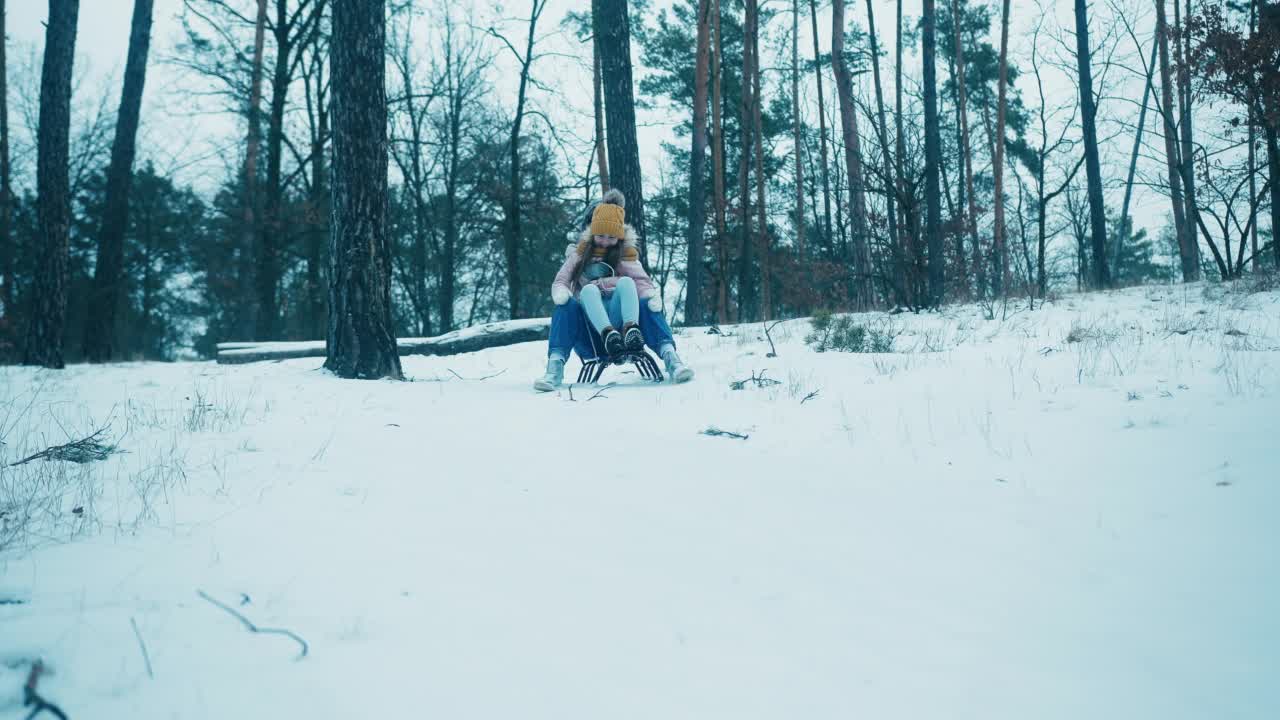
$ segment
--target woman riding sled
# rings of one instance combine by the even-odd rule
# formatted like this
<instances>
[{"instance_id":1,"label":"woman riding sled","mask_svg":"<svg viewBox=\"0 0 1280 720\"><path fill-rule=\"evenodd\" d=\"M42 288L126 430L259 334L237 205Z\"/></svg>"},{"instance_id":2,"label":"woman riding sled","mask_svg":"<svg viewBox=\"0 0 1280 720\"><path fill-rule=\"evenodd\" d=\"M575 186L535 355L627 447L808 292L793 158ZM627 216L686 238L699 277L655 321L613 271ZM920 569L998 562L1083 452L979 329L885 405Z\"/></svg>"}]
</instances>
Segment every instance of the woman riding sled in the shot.
<instances>
[{"instance_id":1,"label":"woman riding sled","mask_svg":"<svg viewBox=\"0 0 1280 720\"><path fill-rule=\"evenodd\" d=\"M534 383L535 390L551 391L563 383L563 372L570 350L578 345L576 332L582 313L603 341L605 355L616 355L624 351L638 352L646 343L655 348L664 361L669 376L677 383L690 381L694 373L678 358L670 332L662 316L662 301L657 289L640 262L635 231L625 223L625 199L621 192L612 189L592 210L577 243L569 247L565 260L552 285L552 298L557 307L553 316L547 372Z\"/></svg>"}]
</instances>

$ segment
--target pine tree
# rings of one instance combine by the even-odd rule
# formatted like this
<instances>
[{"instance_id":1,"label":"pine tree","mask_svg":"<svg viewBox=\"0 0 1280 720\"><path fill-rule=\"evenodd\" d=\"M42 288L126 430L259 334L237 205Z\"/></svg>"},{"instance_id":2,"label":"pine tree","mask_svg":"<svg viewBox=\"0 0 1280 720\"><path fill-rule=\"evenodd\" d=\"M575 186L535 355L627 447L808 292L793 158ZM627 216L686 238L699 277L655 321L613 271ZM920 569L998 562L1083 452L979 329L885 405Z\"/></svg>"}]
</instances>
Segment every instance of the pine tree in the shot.
<instances>
[{"instance_id":1,"label":"pine tree","mask_svg":"<svg viewBox=\"0 0 1280 720\"><path fill-rule=\"evenodd\" d=\"M83 340L84 353L89 362L108 362L115 356L116 312L121 300L125 232L128 225L129 199L132 183L136 143L149 49L154 0L135 0L122 96L116 127L108 178L106 208L98 240L98 251Z\"/></svg>"},{"instance_id":2,"label":"pine tree","mask_svg":"<svg viewBox=\"0 0 1280 720\"><path fill-rule=\"evenodd\" d=\"M63 338L67 301L69 238L71 216L69 161L70 108L79 0L50 0L42 78L39 117L37 171L39 230L37 261L23 363L57 369L64 367Z\"/></svg>"},{"instance_id":3,"label":"pine tree","mask_svg":"<svg viewBox=\"0 0 1280 720\"><path fill-rule=\"evenodd\" d=\"M330 294L326 368L343 378L402 378L391 314L391 262L387 237L388 175L387 125L385 0L335 0L333 8L333 39L331 46L333 121L333 146L332 221L330 243Z\"/></svg>"}]
</instances>

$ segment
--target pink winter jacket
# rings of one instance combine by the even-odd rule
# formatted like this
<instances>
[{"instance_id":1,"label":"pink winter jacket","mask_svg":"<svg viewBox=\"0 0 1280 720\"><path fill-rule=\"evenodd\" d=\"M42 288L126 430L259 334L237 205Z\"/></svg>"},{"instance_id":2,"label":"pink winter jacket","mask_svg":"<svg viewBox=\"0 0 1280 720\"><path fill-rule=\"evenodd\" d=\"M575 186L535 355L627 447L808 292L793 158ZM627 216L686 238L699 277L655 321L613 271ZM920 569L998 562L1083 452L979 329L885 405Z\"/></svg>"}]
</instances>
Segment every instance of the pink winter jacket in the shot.
<instances>
[{"instance_id":1,"label":"pink winter jacket","mask_svg":"<svg viewBox=\"0 0 1280 720\"><path fill-rule=\"evenodd\" d=\"M569 246L566 252L566 258L556 276L552 286L552 297L559 305L570 296L577 297L586 285L593 282L606 294L611 293L620 277L631 277L635 283L639 299L646 300L657 294L657 289L640 262L637 246L637 236L629 225L626 228L626 236L622 241L621 258L615 270L616 275L589 282L582 277L571 277L583 254L594 249L590 229L584 230L577 244ZM565 300L558 299L557 295L561 296Z\"/></svg>"}]
</instances>

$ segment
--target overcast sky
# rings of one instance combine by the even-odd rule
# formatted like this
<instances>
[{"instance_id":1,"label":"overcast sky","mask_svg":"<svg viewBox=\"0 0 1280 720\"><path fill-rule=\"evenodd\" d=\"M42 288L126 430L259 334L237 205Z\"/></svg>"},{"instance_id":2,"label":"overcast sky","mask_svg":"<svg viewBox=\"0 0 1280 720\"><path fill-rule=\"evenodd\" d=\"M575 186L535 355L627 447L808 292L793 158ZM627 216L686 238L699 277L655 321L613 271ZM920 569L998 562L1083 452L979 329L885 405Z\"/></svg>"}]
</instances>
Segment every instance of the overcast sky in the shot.
<instances>
[{"instance_id":1,"label":"overcast sky","mask_svg":"<svg viewBox=\"0 0 1280 720\"><path fill-rule=\"evenodd\" d=\"M242 132L239 120L191 98L189 77L162 61L173 54L179 37L182 0L155 0L152 63L149 69L140 155L207 191L224 178L227 166L235 162L236 140ZM530 99L566 136L591 137L589 52L559 27L567 11L581 9L586 3L552 0L539 26L540 46L550 54L535 62L533 74L555 92L535 89ZM108 94L110 112L115 113L128 39L133 0L81 0L77 75L82 76L81 93ZM48 5L44 0L23 0L9 4L8 30L11 56L39 57ZM1037 102L1029 74L1030 28L1041 17L1034 2L1015 0L1011 37L1011 58L1025 70L1019 86L1028 105ZM655 183L660 169L660 142L675 140L673 116L663 112L641 113L640 143L647 184ZM1122 114L1131 125L1143 85L1118 67L1108 77L1108 91L1115 99L1105 100L1101 113L1105 118ZM479 26L496 23L517 38L525 31L518 19L529 10L524 3L495 4L476 1L469 9ZM1107 173L1114 186L1122 182L1132 144L1131 130L1117 123L1102 129L1118 137L1104 149ZM1167 200L1141 188L1133 199L1136 224L1156 230L1165 221ZM508 50L495 47L498 63L492 78L496 91L511 107L514 103L516 71ZM894 39L894 2L876 0L877 24L882 46L892 51ZM1049 71L1045 78L1051 103L1066 100L1075 89L1062 73ZM772 3L779 15L768 30L779 35L790 32L790 2ZM1071 2L1046 0L1054 20L1071 28ZM865 3L851 0L846 12L850 23L866 26ZM819 14L822 47L830 49L830 6ZM802 9L802 55L813 52L807 13ZM886 92L892 92L891 57L886 58ZM906 12L913 17L919 13L919 0L907 0ZM1107 199L1119 207L1121 190L1111 187ZM1143 170L1155 178L1158 164L1144 160ZM863 97L870 98L869 78L861 78ZM1119 46L1127 53L1132 50L1132 42L1124 37ZM417 26L415 36L427 36L425 21ZM1051 52L1053 44L1042 38L1041 53ZM783 58L776 59L770 69L781 73ZM1140 28L1148 24L1149 14L1140 16ZM1150 36L1149 28L1138 36L1146 43ZM939 65L939 78L946 78L946 66ZM585 164L585 158L573 158L576 167ZM468 9L455 2L452 6L464 13ZM834 88L828 83L828 98L834 97ZM638 61L639 47L632 46Z\"/></svg>"}]
</instances>

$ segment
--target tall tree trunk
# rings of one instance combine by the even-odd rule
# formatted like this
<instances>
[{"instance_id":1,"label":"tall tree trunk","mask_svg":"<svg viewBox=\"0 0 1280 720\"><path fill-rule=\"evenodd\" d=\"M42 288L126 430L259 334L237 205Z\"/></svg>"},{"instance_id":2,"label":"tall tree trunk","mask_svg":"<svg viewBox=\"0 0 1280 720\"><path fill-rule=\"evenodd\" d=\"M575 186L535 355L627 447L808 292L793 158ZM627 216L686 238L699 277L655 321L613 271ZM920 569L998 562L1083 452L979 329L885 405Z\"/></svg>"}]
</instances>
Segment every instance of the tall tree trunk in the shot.
<instances>
[{"instance_id":1,"label":"tall tree trunk","mask_svg":"<svg viewBox=\"0 0 1280 720\"><path fill-rule=\"evenodd\" d=\"M956 0L951 0L951 11L954 36L954 45L957 108L964 179L963 186L968 208L963 203L961 209L965 216L963 224L971 240L972 262L976 274L977 292L980 297L985 296L987 292L986 266L977 229L977 210L973 168L971 135L968 119L968 99L963 34L963 20L960 7ZM962 276L955 281L967 288L968 280ZM963 263L963 253L958 253L961 263Z\"/></svg>"},{"instance_id":2,"label":"tall tree trunk","mask_svg":"<svg viewBox=\"0 0 1280 720\"><path fill-rule=\"evenodd\" d=\"M754 137L752 118L753 89L752 52L753 47L751 42L753 2L747 1L744 8L743 55L740 88L739 120L741 141L738 172L739 218L738 257L738 290L736 308L736 319L741 322L749 321L753 296L752 273L751 226L750 170L752 162L752 145Z\"/></svg>"},{"instance_id":3,"label":"tall tree trunk","mask_svg":"<svg viewBox=\"0 0 1280 720\"><path fill-rule=\"evenodd\" d=\"M385 25L385 0L335 0L333 5L331 54L334 172L332 187L332 223L330 245L330 297L326 368L343 378L402 378L391 312L391 263L387 233L387 103L385 87L386 30Z\"/></svg>"},{"instance_id":4,"label":"tall tree trunk","mask_svg":"<svg viewBox=\"0 0 1280 720\"><path fill-rule=\"evenodd\" d=\"M636 131L635 109L630 46L630 25L626 0L592 0L594 30L601 52L601 70L606 112L607 140L611 185L624 193L627 204L626 211L628 223L633 226L640 238L640 253L642 264L648 268L647 242L645 236L643 189Z\"/></svg>"},{"instance_id":5,"label":"tall tree trunk","mask_svg":"<svg viewBox=\"0 0 1280 720\"><path fill-rule=\"evenodd\" d=\"M1175 22L1177 37L1175 44L1175 59L1177 67L1177 84L1179 91L1180 129L1184 211L1187 222L1187 244L1185 251L1184 269L1191 270L1193 280L1199 280L1201 276L1199 248L1197 230L1199 211L1196 203L1191 80L1185 61L1186 55L1186 30L1180 17L1178 0L1174 0ZM1189 21L1190 0L1187 3Z\"/></svg>"},{"instance_id":6,"label":"tall tree trunk","mask_svg":"<svg viewBox=\"0 0 1280 720\"><path fill-rule=\"evenodd\" d=\"M67 299L69 241L71 214L69 163L70 102L79 5L79 0L50 0L41 84L38 136L37 178L39 239L36 255L36 267L23 364L58 369L64 367L63 336Z\"/></svg>"},{"instance_id":7,"label":"tall tree trunk","mask_svg":"<svg viewBox=\"0 0 1280 720\"><path fill-rule=\"evenodd\" d=\"M1256 125L1258 117L1251 105L1248 109L1248 157L1249 191L1251 198L1258 198L1255 173L1257 168L1256 147L1257 138ZM1258 247L1258 236L1257 207L1250 212L1254 215L1250 230L1250 234L1252 254L1252 265L1255 273L1260 269ZM1256 34L1258 25L1257 9L1257 1L1251 0L1249 4L1250 8L1249 31L1251 40Z\"/></svg>"},{"instance_id":8,"label":"tall tree trunk","mask_svg":"<svg viewBox=\"0 0 1280 720\"><path fill-rule=\"evenodd\" d=\"M292 42L290 35L292 29L288 11L288 0L276 0L276 17L272 27L275 44L275 54L268 117L267 146L267 172L263 214L258 229L258 241L255 285L258 307L256 318L255 339L262 341L275 339L279 314L278 287L281 273L279 239L283 232L283 200L282 173L285 107L291 78Z\"/></svg>"},{"instance_id":9,"label":"tall tree trunk","mask_svg":"<svg viewBox=\"0 0 1280 720\"><path fill-rule=\"evenodd\" d=\"M451 52L448 84L449 100L447 166L444 211L444 242L441 249L439 294L440 332L445 333L454 330L454 307L456 296L456 253L460 238L460 231L458 215L458 180L461 169L462 159L464 96L460 69L455 71L453 64L461 60L454 59ZM450 41L452 45L452 21L450 21Z\"/></svg>"},{"instance_id":10,"label":"tall tree trunk","mask_svg":"<svg viewBox=\"0 0 1280 720\"><path fill-rule=\"evenodd\" d=\"M1262 107L1265 120L1264 129L1270 185L1270 210L1272 230L1272 246L1274 258L1273 267L1280 272L1280 141L1276 118L1280 113L1280 108L1272 107ZM1260 32L1275 38L1280 31L1280 8L1268 3L1259 7L1260 15L1258 20Z\"/></svg>"},{"instance_id":11,"label":"tall tree trunk","mask_svg":"<svg viewBox=\"0 0 1280 720\"><path fill-rule=\"evenodd\" d=\"M0 302L3 306L0 318L12 317L14 310L15 294L14 290L15 274L15 244L12 234L12 208L13 204L11 180L8 111L7 52L7 23L6 0L0 0Z\"/></svg>"},{"instance_id":12,"label":"tall tree trunk","mask_svg":"<svg viewBox=\"0 0 1280 720\"><path fill-rule=\"evenodd\" d=\"M994 246L997 262L997 270L995 278L997 296L1004 296L1008 291L1009 279L1003 188L1006 111L1008 39L1010 0L1003 0L1001 23L1001 38L998 79L997 120L994 142L995 147L993 164L994 180L993 204L994 210Z\"/></svg>"},{"instance_id":13,"label":"tall tree trunk","mask_svg":"<svg viewBox=\"0 0 1280 720\"><path fill-rule=\"evenodd\" d=\"M895 190L900 203L904 203L902 221L904 226L901 241L901 252L906 260L906 286L912 305L919 304L917 239L918 222L909 218L906 203L914 206L914 202L908 202L905 190L905 161L906 153L903 106L903 21L902 0L897 0L896 6L895 57L895 176L897 183Z\"/></svg>"},{"instance_id":14,"label":"tall tree trunk","mask_svg":"<svg viewBox=\"0 0 1280 720\"><path fill-rule=\"evenodd\" d=\"M832 220L831 197L829 170L830 166L827 135L826 114L820 46L820 37L816 13L816 0L810 0L810 11L814 49L814 62L818 103L820 153L824 208L823 223L823 248L830 255L832 248Z\"/></svg>"},{"instance_id":15,"label":"tall tree trunk","mask_svg":"<svg viewBox=\"0 0 1280 720\"><path fill-rule=\"evenodd\" d=\"M716 315L719 324L727 323L729 318L729 253L726 226L726 204L724 129L722 114L722 57L721 0L712 0L714 4L714 49L711 57L712 65L712 123L714 135L712 149L713 171L713 188L716 219L717 255L718 276L717 280Z\"/></svg>"},{"instance_id":16,"label":"tall tree trunk","mask_svg":"<svg viewBox=\"0 0 1280 720\"><path fill-rule=\"evenodd\" d=\"M704 235L706 214L705 191L705 166L707 143L706 133L711 0L700 0L698 12L697 43L695 69L695 83L690 171L685 314L685 325L700 324L705 320L704 299L704 266L705 244Z\"/></svg>"},{"instance_id":17,"label":"tall tree trunk","mask_svg":"<svg viewBox=\"0 0 1280 720\"><path fill-rule=\"evenodd\" d=\"M1126 180L1121 212L1121 226L1112 250L1111 265L1114 280L1118 283L1122 282L1120 262L1121 249L1128 241L1132 231L1132 222L1129 216L1129 210L1135 176L1146 120L1149 103L1148 101L1153 92L1152 88L1156 59L1157 45L1153 43L1150 59L1146 68L1146 79L1135 138Z\"/></svg>"},{"instance_id":18,"label":"tall tree trunk","mask_svg":"<svg viewBox=\"0 0 1280 720\"><path fill-rule=\"evenodd\" d=\"M308 234L307 263L307 278L309 314L312 319L309 330L311 337L322 337L325 332L325 301L321 287L324 243L328 232L329 204L329 186L326 150L329 134L329 107L323 91L323 72L316 72L316 102L317 128L311 139L312 182L311 199L313 218Z\"/></svg>"},{"instance_id":19,"label":"tall tree trunk","mask_svg":"<svg viewBox=\"0 0 1280 720\"><path fill-rule=\"evenodd\" d=\"M1096 108L1093 90L1090 47L1088 31L1087 0L1075 0L1075 18L1083 135L1091 232L1093 284L1096 289L1105 289L1111 285L1105 254L1106 240L1105 214L1096 127Z\"/></svg>"},{"instance_id":20,"label":"tall tree trunk","mask_svg":"<svg viewBox=\"0 0 1280 720\"><path fill-rule=\"evenodd\" d=\"M860 143L853 92L851 75L844 57L844 0L833 0L832 61L839 100L847 176L850 195L850 229L851 233L850 266L852 275L851 292L854 305L859 309L870 307L873 301L870 279L871 269L868 248L865 191L860 158Z\"/></svg>"},{"instance_id":21,"label":"tall tree trunk","mask_svg":"<svg viewBox=\"0 0 1280 720\"><path fill-rule=\"evenodd\" d=\"M760 297L756 317L762 320L770 320L772 315L771 306L772 301L771 284L771 243L766 214L765 194L764 157L760 55L759 44L759 8L756 0L746 0L755 6L753 28L750 38L752 46L753 121L755 158L755 168L758 252L760 259Z\"/></svg>"},{"instance_id":22,"label":"tall tree trunk","mask_svg":"<svg viewBox=\"0 0 1280 720\"><path fill-rule=\"evenodd\" d=\"M261 103L266 21L267 17L267 0L257 0L257 14L255 24L255 36L251 75L249 104L246 112L248 128L244 173L244 185L243 236L240 251L240 281L243 304L240 315L239 330L243 338L256 335L258 325L256 317L260 307L256 283L259 277L256 261L260 251L260 227L262 220L259 210L260 202L258 190L258 166L261 138L261 121L259 109Z\"/></svg>"},{"instance_id":23,"label":"tall tree trunk","mask_svg":"<svg viewBox=\"0 0 1280 720\"><path fill-rule=\"evenodd\" d=\"M532 62L537 22L546 4L546 0L532 0L532 4L525 53L522 59L515 116L512 125L509 142L509 189L505 223L504 248L507 266L509 313L512 319L522 318L526 316L520 297L522 282L519 253L521 237L521 160L519 151L520 135L525 112L528 85ZM610 128L609 134L611 142L614 133ZM599 27L595 31L599 38Z\"/></svg>"},{"instance_id":24,"label":"tall tree trunk","mask_svg":"<svg viewBox=\"0 0 1280 720\"><path fill-rule=\"evenodd\" d=\"M987 263L983 260L982 245L978 237L978 195L974 192L973 173L973 144L969 129L969 86L965 79L965 70L969 68L964 55L963 15L960 4L955 0L951 0L951 24L955 37L951 39L954 46L956 95L956 124L960 133L960 162L965 181L959 185L966 200L960 204L960 210L964 215L964 227L969 236L973 252L973 268L978 275L978 296L987 296ZM970 279L965 277L964 258L964 243L960 241L956 254L956 282L968 290Z\"/></svg>"},{"instance_id":25,"label":"tall tree trunk","mask_svg":"<svg viewBox=\"0 0 1280 720\"><path fill-rule=\"evenodd\" d=\"M926 210L925 232L928 251L928 270L930 305L940 306L945 296L945 264L940 227L939 169L941 150L937 97L936 60L936 13L935 0L923 0L922 27L925 141L925 188Z\"/></svg>"},{"instance_id":26,"label":"tall tree trunk","mask_svg":"<svg viewBox=\"0 0 1280 720\"><path fill-rule=\"evenodd\" d=\"M795 159L794 179L796 194L793 223L794 227L797 257L803 262L805 255L805 239L804 188L802 154L802 120L800 112L799 86L800 82L799 49L799 17L800 9L799 0L793 0L792 7L793 20L792 27L792 92L793 140Z\"/></svg>"},{"instance_id":27,"label":"tall tree trunk","mask_svg":"<svg viewBox=\"0 0 1280 720\"><path fill-rule=\"evenodd\" d=\"M1186 216L1182 195L1181 168L1175 122L1172 72L1168 42L1169 31L1164 0L1155 0L1156 12L1156 34L1161 82L1161 110L1168 180L1176 234L1179 247L1180 263L1184 282L1192 282L1198 275L1198 265L1189 262L1188 247L1194 243L1195 232Z\"/></svg>"},{"instance_id":28,"label":"tall tree trunk","mask_svg":"<svg viewBox=\"0 0 1280 720\"><path fill-rule=\"evenodd\" d=\"M608 162L606 144L604 107L601 83L601 60L598 36L593 35L592 41L593 55L593 106L595 141L595 147L602 194L610 190Z\"/></svg>"},{"instance_id":29,"label":"tall tree trunk","mask_svg":"<svg viewBox=\"0 0 1280 720\"><path fill-rule=\"evenodd\" d=\"M904 259L898 249L899 237L897 213L897 180L894 170L893 151L889 144L886 115L881 76L878 39L875 27L873 0L866 0L868 19L868 31L873 67L873 80L876 99L878 120L877 131L882 153L882 166L884 178L889 239L888 245L895 260L894 271L899 289L905 288L905 274Z\"/></svg>"},{"instance_id":30,"label":"tall tree trunk","mask_svg":"<svg viewBox=\"0 0 1280 720\"><path fill-rule=\"evenodd\" d=\"M123 88L108 173L104 214L99 234L97 260L88 304L82 351L90 362L108 362L115 356L116 324L116 309L122 301L123 283L124 240L128 225L129 201L136 147L136 143L149 49L154 0L135 0Z\"/></svg>"}]
</instances>

